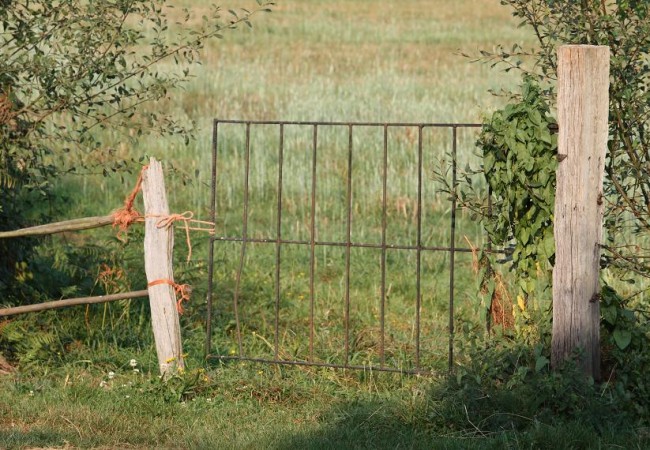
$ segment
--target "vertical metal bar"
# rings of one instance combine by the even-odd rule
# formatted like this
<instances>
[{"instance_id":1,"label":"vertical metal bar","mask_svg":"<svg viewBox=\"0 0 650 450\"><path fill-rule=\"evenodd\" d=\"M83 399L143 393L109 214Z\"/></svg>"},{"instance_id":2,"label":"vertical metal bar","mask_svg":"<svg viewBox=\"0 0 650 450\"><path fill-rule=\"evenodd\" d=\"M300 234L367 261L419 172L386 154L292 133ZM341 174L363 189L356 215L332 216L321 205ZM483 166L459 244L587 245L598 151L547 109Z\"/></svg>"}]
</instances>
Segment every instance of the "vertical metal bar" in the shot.
<instances>
[{"instance_id":1,"label":"vertical metal bar","mask_svg":"<svg viewBox=\"0 0 650 450\"><path fill-rule=\"evenodd\" d=\"M351 245L352 204L352 165L353 143L353 127L350 123L348 127L348 162L347 185L347 216L346 239L345 270L345 310L344 314L345 340L345 366L349 365L349 351L350 329L350 267Z\"/></svg>"},{"instance_id":2,"label":"vertical metal bar","mask_svg":"<svg viewBox=\"0 0 650 450\"><path fill-rule=\"evenodd\" d=\"M454 348L454 279L455 257L456 207L457 164L457 128L454 124L452 128L452 193L450 243L450 273L449 320L449 345L448 368L450 374L453 370Z\"/></svg>"},{"instance_id":3,"label":"vertical metal bar","mask_svg":"<svg viewBox=\"0 0 650 450\"><path fill-rule=\"evenodd\" d=\"M487 193L488 197L487 208L488 220L491 220L492 216L493 209L492 198L492 189L488 184L488 191ZM492 321L491 312L489 308L486 312L486 330L488 334L491 333L492 325ZM488 233L487 240L487 251L489 255L492 250L492 238Z\"/></svg>"},{"instance_id":4,"label":"vertical metal bar","mask_svg":"<svg viewBox=\"0 0 650 450\"><path fill-rule=\"evenodd\" d=\"M493 210L492 195L492 190L490 186L488 184L487 201L487 210L488 219L489 221L492 217ZM492 249L492 239L490 235L488 233L487 238L487 247L489 253Z\"/></svg>"},{"instance_id":5,"label":"vertical metal bar","mask_svg":"<svg viewBox=\"0 0 650 450\"><path fill-rule=\"evenodd\" d=\"M247 234L248 210L249 204L249 184L250 162L250 122L246 122L245 152L245 166L244 189L244 202L243 219L242 240L239 267L236 276L236 283L233 303L236 325L236 329L239 357L243 356L243 351L239 310L239 296L246 249L248 237Z\"/></svg>"},{"instance_id":6,"label":"vertical metal bar","mask_svg":"<svg viewBox=\"0 0 650 450\"><path fill-rule=\"evenodd\" d=\"M215 242L214 235L212 235L209 242L208 267L208 288L206 301L207 305L206 318L206 332L205 355L206 359L211 352L212 328L212 303L214 272L214 244ZM215 224L216 220L216 192L217 170L217 154L218 132L218 121L216 118L213 122L211 174L210 218L210 222Z\"/></svg>"},{"instance_id":7,"label":"vertical metal bar","mask_svg":"<svg viewBox=\"0 0 650 450\"><path fill-rule=\"evenodd\" d=\"M315 268L315 243L316 239L315 235L316 195L316 189L317 185L316 181L317 153L318 125L313 124L313 140L312 165L311 207L310 240L310 317L309 321L310 325L309 348L309 361L313 361L314 337L314 311L315 295L314 290Z\"/></svg>"},{"instance_id":8,"label":"vertical metal bar","mask_svg":"<svg viewBox=\"0 0 650 450\"><path fill-rule=\"evenodd\" d=\"M380 368L383 368L385 364L385 315L386 293L386 254L387 216L387 180L388 158L388 128L385 124L383 127L383 162L382 185L382 212L381 249L381 283L380 316Z\"/></svg>"},{"instance_id":9,"label":"vertical metal bar","mask_svg":"<svg viewBox=\"0 0 650 450\"><path fill-rule=\"evenodd\" d=\"M416 328L415 330L416 350L415 365L418 370L420 366L420 324L421 302L421 268L422 246L422 195L423 163L423 138L422 140L423 128L421 124L418 128L418 170L417 215L417 224L416 277Z\"/></svg>"},{"instance_id":10,"label":"vertical metal bar","mask_svg":"<svg viewBox=\"0 0 650 450\"><path fill-rule=\"evenodd\" d=\"M277 360L279 356L279 323L280 301L281 286L280 285L281 279L280 275L281 255L281 246L282 232L281 228L282 218L282 197L283 175L284 132L284 125L280 123L279 136L278 183L277 217L276 240L276 252L275 295L275 323L274 358Z\"/></svg>"}]
</instances>

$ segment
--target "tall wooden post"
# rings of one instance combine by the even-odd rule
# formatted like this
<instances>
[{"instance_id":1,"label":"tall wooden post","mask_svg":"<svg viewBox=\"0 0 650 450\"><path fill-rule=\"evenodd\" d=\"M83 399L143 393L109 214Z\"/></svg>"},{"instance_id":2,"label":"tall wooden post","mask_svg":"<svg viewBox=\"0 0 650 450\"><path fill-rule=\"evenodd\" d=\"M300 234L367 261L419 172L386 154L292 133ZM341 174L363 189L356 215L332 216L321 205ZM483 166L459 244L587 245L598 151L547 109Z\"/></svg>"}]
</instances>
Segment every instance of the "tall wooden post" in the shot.
<instances>
[{"instance_id":1,"label":"tall wooden post","mask_svg":"<svg viewBox=\"0 0 650 450\"><path fill-rule=\"evenodd\" d=\"M145 269L148 283L163 280L173 281L172 254L174 241L173 227L158 227L160 219L169 216L169 208L165 188L163 172L161 163L151 158L148 169L144 171L143 177L142 188L145 210L145 235L144 239ZM182 353L180 327L174 288L169 283L162 283L148 286L152 324L161 375L166 377L172 374L179 368L184 368Z\"/></svg>"},{"instance_id":2,"label":"tall wooden post","mask_svg":"<svg viewBox=\"0 0 650 450\"><path fill-rule=\"evenodd\" d=\"M553 281L552 367L557 368L568 358L579 354L578 363L587 376L600 379L599 314L599 265L603 210L603 177L608 135L609 48L604 46L570 45L558 48L558 122L559 128L557 184L554 229L556 251Z\"/></svg>"}]
</instances>

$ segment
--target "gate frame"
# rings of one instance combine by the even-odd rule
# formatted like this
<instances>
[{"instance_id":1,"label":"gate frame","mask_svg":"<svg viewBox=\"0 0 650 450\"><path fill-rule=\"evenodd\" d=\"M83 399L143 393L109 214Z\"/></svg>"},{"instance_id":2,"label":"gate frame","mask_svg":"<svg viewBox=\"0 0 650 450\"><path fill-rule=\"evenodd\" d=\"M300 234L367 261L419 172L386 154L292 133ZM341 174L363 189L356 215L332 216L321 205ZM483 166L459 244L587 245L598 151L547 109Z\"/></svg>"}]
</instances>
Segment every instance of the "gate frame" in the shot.
<instances>
[{"instance_id":1,"label":"gate frame","mask_svg":"<svg viewBox=\"0 0 650 450\"><path fill-rule=\"evenodd\" d=\"M407 374L430 374L434 372L420 368L420 312L421 290L421 251L446 251L450 254L449 277L448 372L453 372L454 354L454 316L455 252L472 253L472 248L456 247L456 223L457 197L455 191L451 197L450 242L448 247L430 247L422 245L422 219L423 140L422 134L423 128L446 128L452 131L451 161L452 181L451 187L455 190L457 186L457 162L458 128L482 128L481 123L374 122L289 121L213 119L212 139L210 222L216 223L216 200L219 124L236 124L245 125L245 186L243 210L243 225L241 237L233 237L210 235L209 254L205 358L223 361L232 360L295 366L306 366L377 371ZM238 298L242 271L247 243L276 243L275 316L274 359L256 358L244 356L241 340L240 325L238 310ZM314 287L314 248L319 245L346 247L345 345L345 364L336 364L313 361L314 326L313 321ZM349 364L349 299L350 251L351 247L378 248L382 250L381 272L380 365L363 366ZM416 306L415 369L408 370L386 366L384 350L384 307L386 299L386 249L415 250L417 255L416 276ZM394 245L386 243L386 220L388 128L401 128L416 127L418 131L417 245ZM348 127L347 212L347 242L323 242L315 240L316 170L317 163L318 127ZM354 127L366 127L383 128L382 217L382 244L351 243L351 196L353 133ZM278 337L279 306L280 250L283 244L310 245L310 359L306 361L280 359ZM313 127L311 210L310 241L284 240L281 235L283 158L284 144L284 129L286 125L309 126ZM250 157L250 125L271 125L279 127L279 139L277 229L275 239L263 239L249 238L247 234ZM239 351L238 355L212 355L211 351L214 280L214 246L216 241L241 242L242 246L233 302Z\"/></svg>"}]
</instances>

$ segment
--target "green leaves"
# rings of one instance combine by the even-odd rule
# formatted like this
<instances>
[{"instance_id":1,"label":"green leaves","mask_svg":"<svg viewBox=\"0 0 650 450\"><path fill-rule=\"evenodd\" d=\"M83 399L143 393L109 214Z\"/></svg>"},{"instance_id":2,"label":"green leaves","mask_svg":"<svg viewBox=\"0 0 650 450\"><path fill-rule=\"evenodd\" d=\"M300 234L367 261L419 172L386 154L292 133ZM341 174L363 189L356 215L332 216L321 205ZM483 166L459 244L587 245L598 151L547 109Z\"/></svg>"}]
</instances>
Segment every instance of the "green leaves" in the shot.
<instances>
[{"instance_id":1,"label":"green leaves","mask_svg":"<svg viewBox=\"0 0 650 450\"><path fill-rule=\"evenodd\" d=\"M623 350L628 347L630 343L632 338L632 334L630 330L620 328L616 328L613 333L613 337L615 342L619 349Z\"/></svg>"},{"instance_id":2,"label":"green leaves","mask_svg":"<svg viewBox=\"0 0 650 450\"><path fill-rule=\"evenodd\" d=\"M601 304L601 322L606 333L609 333L611 341L622 351L627 349L635 338L637 342L643 342L647 341L642 329L637 326L634 312L626 307L627 303L611 286L605 285L601 290L600 296Z\"/></svg>"},{"instance_id":3,"label":"green leaves","mask_svg":"<svg viewBox=\"0 0 650 450\"><path fill-rule=\"evenodd\" d=\"M554 243L552 227L555 195L555 172L557 165L557 139L548 130L556 122L550 115L550 109L541 89L530 77L525 77L521 88L522 96L519 102L508 104L503 110L497 111L485 123L477 144L483 151L483 166L485 178L492 191L493 213L483 217L492 242L502 248L513 247L511 267L517 278L520 292L526 296L535 291L535 281L540 275L540 266L546 269L541 276L550 277L549 269L554 255Z\"/></svg>"},{"instance_id":4,"label":"green leaves","mask_svg":"<svg viewBox=\"0 0 650 450\"><path fill-rule=\"evenodd\" d=\"M541 355L536 358L535 365L535 372L539 373L540 372L549 365L550 361L546 356L542 355Z\"/></svg>"},{"instance_id":5,"label":"green leaves","mask_svg":"<svg viewBox=\"0 0 650 450\"><path fill-rule=\"evenodd\" d=\"M531 75L548 88L548 100L554 101L554 82L557 77L557 47L566 44L607 45L610 49L610 110L608 154L605 163L606 176L603 185L604 227L607 231L604 263L618 272L622 280L630 280L638 276L650 278L650 252L647 245L638 245L639 240L644 241L650 233L650 151L650 134L648 126L650 114L650 38L649 1L620 0L609 2L558 0L550 2L542 0L502 0L502 4L509 6L514 16L522 19L521 25L531 28L537 41L534 49L526 50L514 45L512 51L502 46L491 52L482 52L478 60L508 70L514 67L522 73ZM532 112L527 119L541 130L537 139L550 145L554 137L543 128L544 117ZM526 63L520 66L513 65L513 54L520 55ZM524 88L521 96L528 97L529 92Z\"/></svg>"}]
</instances>

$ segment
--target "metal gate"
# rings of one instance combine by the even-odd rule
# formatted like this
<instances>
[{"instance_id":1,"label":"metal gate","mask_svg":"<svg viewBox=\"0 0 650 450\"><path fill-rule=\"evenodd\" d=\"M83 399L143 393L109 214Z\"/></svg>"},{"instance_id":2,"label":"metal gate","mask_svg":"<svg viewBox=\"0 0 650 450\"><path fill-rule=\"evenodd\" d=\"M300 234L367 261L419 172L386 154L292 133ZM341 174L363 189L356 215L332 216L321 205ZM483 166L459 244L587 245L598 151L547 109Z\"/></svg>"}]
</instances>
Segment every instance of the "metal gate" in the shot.
<instances>
[{"instance_id":1,"label":"metal gate","mask_svg":"<svg viewBox=\"0 0 650 450\"><path fill-rule=\"evenodd\" d=\"M472 149L480 124L248 121L215 119L213 124L211 218L218 226L209 246L206 353L209 358L420 374L452 367L454 358L455 295L457 254L466 254L464 265L472 264L467 232L473 233L472 242L481 242L481 232L472 224L459 236L456 195L443 194L432 182L432 167L439 162L452 187L458 185L459 145ZM473 277L468 267L464 278Z\"/></svg>"}]
</instances>

